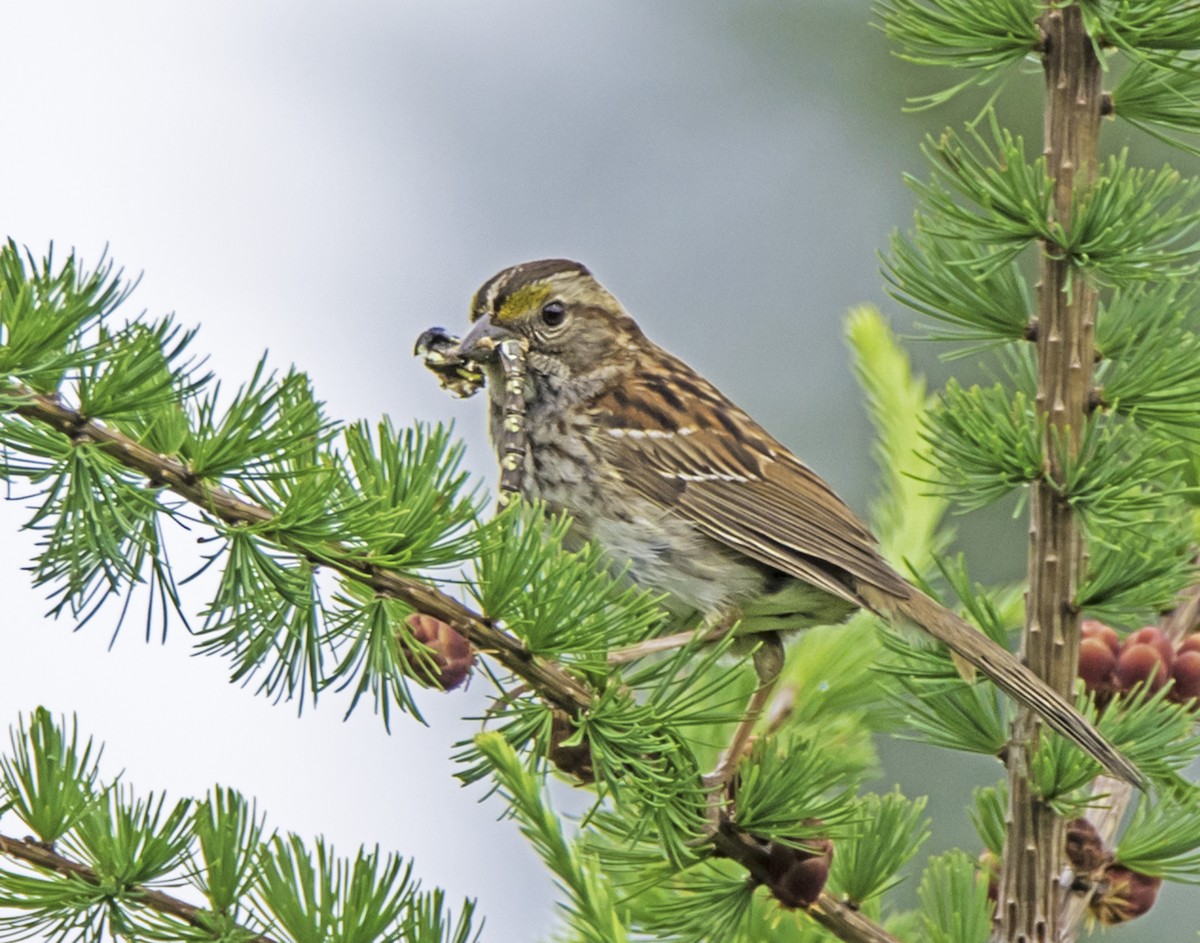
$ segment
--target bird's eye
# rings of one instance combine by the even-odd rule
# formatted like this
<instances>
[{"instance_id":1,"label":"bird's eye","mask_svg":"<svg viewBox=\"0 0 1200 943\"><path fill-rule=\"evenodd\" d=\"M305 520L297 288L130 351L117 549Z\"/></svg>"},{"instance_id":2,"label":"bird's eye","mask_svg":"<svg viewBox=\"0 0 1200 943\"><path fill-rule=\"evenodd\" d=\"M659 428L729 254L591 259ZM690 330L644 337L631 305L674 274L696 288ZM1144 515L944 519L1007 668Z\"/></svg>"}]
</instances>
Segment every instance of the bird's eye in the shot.
<instances>
[{"instance_id":1,"label":"bird's eye","mask_svg":"<svg viewBox=\"0 0 1200 943\"><path fill-rule=\"evenodd\" d=\"M561 325L566 319L566 308L562 301L552 300L543 305L541 312L541 319L547 326L554 327Z\"/></svg>"}]
</instances>

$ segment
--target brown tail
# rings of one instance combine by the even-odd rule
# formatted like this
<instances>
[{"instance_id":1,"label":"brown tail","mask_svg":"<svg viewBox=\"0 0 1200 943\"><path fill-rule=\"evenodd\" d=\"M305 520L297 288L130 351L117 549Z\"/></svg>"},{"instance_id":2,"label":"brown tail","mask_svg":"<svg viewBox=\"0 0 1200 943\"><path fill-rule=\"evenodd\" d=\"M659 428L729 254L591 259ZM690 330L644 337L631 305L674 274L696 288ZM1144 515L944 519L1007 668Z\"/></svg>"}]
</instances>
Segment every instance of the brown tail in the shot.
<instances>
[{"instance_id":1,"label":"brown tail","mask_svg":"<svg viewBox=\"0 0 1200 943\"><path fill-rule=\"evenodd\" d=\"M858 590L872 611L891 622L911 622L945 644L961 658L983 672L1005 693L1038 714L1047 724L1093 757L1115 776L1139 788L1145 788L1145 779L1139 770L1114 748L1076 708L1020 662L1008 651L950 611L914 589L908 598L902 598L863 584Z\"/></svg>"}]
</instances>

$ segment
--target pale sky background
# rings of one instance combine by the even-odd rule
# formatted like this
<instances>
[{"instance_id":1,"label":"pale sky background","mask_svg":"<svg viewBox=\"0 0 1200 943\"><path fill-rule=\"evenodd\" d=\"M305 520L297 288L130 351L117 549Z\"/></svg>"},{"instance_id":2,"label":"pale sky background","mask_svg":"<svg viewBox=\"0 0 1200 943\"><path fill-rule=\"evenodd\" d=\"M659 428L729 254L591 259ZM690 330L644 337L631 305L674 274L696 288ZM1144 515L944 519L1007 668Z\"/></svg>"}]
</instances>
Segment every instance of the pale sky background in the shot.
<instances>
[{"instance_id":1,"label":"pale sky background","mask_svg":"<svg viewBox=\"0 0 1200 943\"><path fill-rule=\"evenodd\" d=\"M0 172L0 232L41 255L51 241L93 264L104 250L141 283L125 310L178 314L181 324L202 326L195 347L228 387L244 380L265 348L274 366L306 369L332 417L455 420L468 443L471 468L493 481L479 402L449 400L411 358L413 340L426 326L462 326L473 289L502 266L532 258L563 255L586 262L654 337L692 362L820 470L860 510L870 491L869 438L842 341L842 316L853 303L882 302L903 330L913 321L882 295L875 254L913 211L899 174L922 171L916 144L948 118L901 114L902 98L925 79L895 63L864 2L668 0L316 2L41 2L3 5L0 73L5 93ZM428 728L399 717L391 735L365 710L345 723L337 696L303 714L228 684L225 661L191 657L188 635L177 626L165 644L146 644L135 618L110 649L111 623L102 618L80 631L41 618L48 605L20 570L33 550L20 505L1 504L0 726L38 705L78 715L82 729L106 743L105 770L147 790L199 796L216 781L256 797L275 828L328 837L345 854L366 843L412 856L425 883L478 899L490 942L543 939L553 927L552 881L496 804L452 780L451 745L477 728L459 719L482 710L481 691L422 698ZM959 760L933 752L915 765ZM1020 547L1020 522L1011 522L1010 546Z\"/></svg>"}]
</instances>

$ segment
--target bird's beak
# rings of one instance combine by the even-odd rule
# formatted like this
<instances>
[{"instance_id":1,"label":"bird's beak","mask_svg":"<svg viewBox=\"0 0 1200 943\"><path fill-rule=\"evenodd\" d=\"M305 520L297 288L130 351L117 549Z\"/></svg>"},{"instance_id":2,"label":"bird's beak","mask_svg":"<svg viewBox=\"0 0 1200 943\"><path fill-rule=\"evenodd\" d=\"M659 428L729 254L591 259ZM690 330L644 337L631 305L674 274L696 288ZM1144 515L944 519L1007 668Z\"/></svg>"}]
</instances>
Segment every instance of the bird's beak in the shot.
<instances>
[{"instance_id":1,"label":"bird's beak","mask_svg":"<svg viewBox=\"0 0 1200 943\"><path fill-rule=\"evenodd\" d=\"M467 335L459 344L459 354L466 359L482 362L495 358L497 346L500 342L515 336L513 332L501 326L493 324L489 315L484 315L476 321Z\"/></svg>"}]
</instances>

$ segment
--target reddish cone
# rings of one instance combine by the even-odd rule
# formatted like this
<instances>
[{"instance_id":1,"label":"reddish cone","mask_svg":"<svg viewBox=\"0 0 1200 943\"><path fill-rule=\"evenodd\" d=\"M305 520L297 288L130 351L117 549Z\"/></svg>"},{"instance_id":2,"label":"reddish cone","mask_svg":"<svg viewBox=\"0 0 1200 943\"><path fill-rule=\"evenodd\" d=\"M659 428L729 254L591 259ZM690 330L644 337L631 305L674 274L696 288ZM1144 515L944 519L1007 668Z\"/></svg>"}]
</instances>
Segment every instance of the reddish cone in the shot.
<instances>
[{"instance_id":1,"label":"reddish cone","mask_svg":"<svg viewBox=\"0 0 1200 943\"><path fill-rule=\"evenodd\" d=\"M399 630L397 634L400 661L409 675L423 685L449 691L461 686L470 675L475 659L475 653L470 643L447 623L425 613L414 613L404 621L409 633ZM417 650L409 641L409 636L425 648Z\"/></svg>"},{"instance_id":2,"label":"reddish cone","mask_svg":"<svg viewBox=\"0 0 1200 943\"><path fill-rule=\"evenodd\" d=\"M810 851L771 841L767 846L769 878L765 884L772 894L783 906L791 908L807 908L817 901L827 882L833 854L833 843L828 839L813 839L804 841Z\"/></svg>"},{"instance_id":3,"label":"reddish cone","mask_svg":"<svg viewBox=\"0 0 1200 943\"><path fill-rule=\"evenodd\" d=\"M1112 925L1129 921L1146 913L1154 904L1162 882L1162 878L1149 876L1118 865L1112 865L1106 873L1107 890L1091 902L1090 907L1097 919L1104 925Z\"/></svg>"},{"instance_id":4,"label":"reddish cone","mask_svg":"<svg viewBox=\"0 0 1200 943\"><path fill-rule=\"evenodd\" d=\"M1149 684L1151 690L1156 691L1164 685L1170 676L1170 668L1164 661L1158 646L1148 643L1126 644L1117 660L1115 675L1120 689L1127 691L1140 684Z\"/></svg>"}]
</instances>

